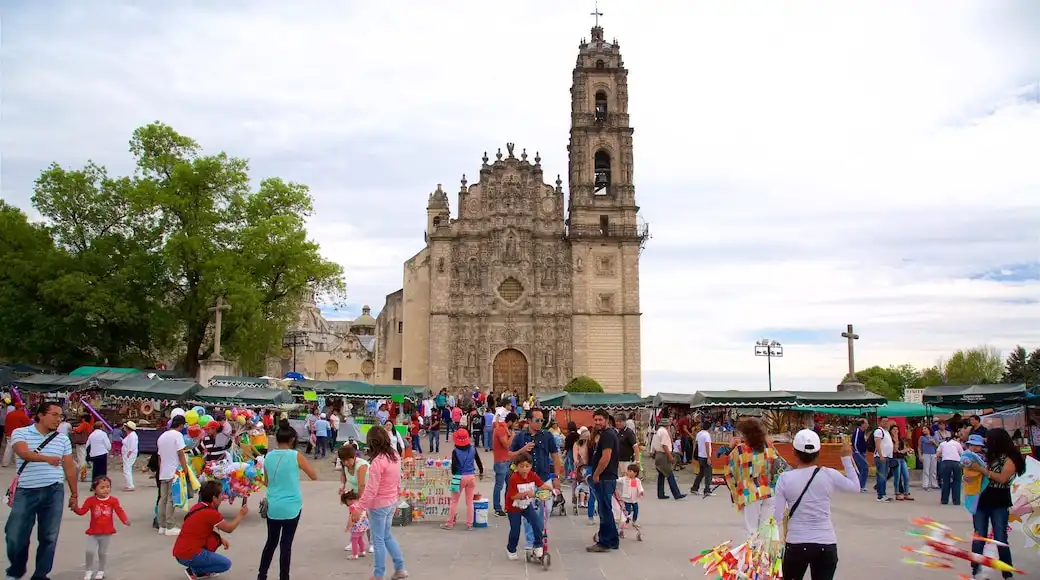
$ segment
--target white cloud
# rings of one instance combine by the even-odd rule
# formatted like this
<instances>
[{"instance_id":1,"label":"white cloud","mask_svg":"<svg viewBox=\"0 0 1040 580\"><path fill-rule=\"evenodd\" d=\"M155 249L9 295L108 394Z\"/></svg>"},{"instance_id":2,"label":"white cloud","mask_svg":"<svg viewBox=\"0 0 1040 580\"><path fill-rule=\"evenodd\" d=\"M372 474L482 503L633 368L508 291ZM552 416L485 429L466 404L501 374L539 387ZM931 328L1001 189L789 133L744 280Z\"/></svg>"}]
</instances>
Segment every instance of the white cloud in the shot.
<instances>
[{"instance_id":1,"label":"white cloud","mask_svg":"<svg viewBox=\"0 0 1040 580\"><path fill-rule=\"evenodd\" d=\"M1027 88L1040 80L1040 11L1033 0L783 3L646 0L639 2L601 2L607 36L619 39L630 74L631 113L636 132L637 196L654 235L643 257L644 377L647 391L762 387L765 373L751 357L751 338L766 329L834 330L832 343L788 346L785 358L774 365L775 385L788 388L829 388L844 372L844 345L838 334L849 321L860 330L858 364L928 363L953 349L987 342L1006 350L1018 343L1040 346L1040 286L1037 281L971 280L973 275L1040 261L1040 176L1034 156L1040 133L1040 105ZM3 197L27 207L33 178L50 160L77 166L90 157L118 171L127 171L126 141L134 127L159 118L211 148L250 158L256 176L279 175L312 185L317 211L310 228L326 255L345 265L353 304L380 307L384 295L399 288L403 262L421 247L426 195L440 182L452 193L462 172L474 179L481 155L511 141L541 153L548 180L566 172L568 89L577 44L590 28L589 2L538 0L518 4L457 0L435 3L402 0L394 3L183 2L147 10L116 0L103 5L8 3L4 17Z\"/></svg>"}]
</instances>

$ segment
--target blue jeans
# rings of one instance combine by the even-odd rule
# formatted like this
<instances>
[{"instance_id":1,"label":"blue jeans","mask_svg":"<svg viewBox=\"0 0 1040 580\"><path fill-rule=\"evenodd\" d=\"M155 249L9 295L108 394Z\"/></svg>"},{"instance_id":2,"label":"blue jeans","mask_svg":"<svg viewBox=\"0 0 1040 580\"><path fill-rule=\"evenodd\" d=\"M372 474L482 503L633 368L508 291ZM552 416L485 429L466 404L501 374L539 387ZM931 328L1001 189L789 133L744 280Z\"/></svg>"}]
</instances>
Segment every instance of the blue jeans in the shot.
<instances>
[{"instance_id":1,"label":"blue jeans","mask_svg":"<svg viewBox=\"0 0 1040 580\"><path fill-rule=\"evenodd\" d=\"M519 541L521 520L523 520L525 531L532 528L535 532L532 547L542 547L543 543L543 520L539 509L536 509L536 505L543 503L535 499L529 506L519 513L509 512L508 517L510 527L508 536L507 549L508 553L516 553Z\"/></svg>"},{"instance_id":2,"label":"blue jeans","mask_svg":"<svg viewBox=\"0 0 1040 580\"><path fill-rule=\"evenodd\" d=\"M495 512L503 512L502 505L503 507L502 498L506 488L506 484L510 473L510 467L511 463L508 461L494 462L495 481L493 491L493 505Z\"/></svg>"},{"instance_id":3,"label":"blue jeans","mask_svg":"<svg viewBox=\"0 0 1040 580\"><path fill-rule=\"evenodd\" d=\"M592 476L594 469L590 466L586 466L584 469L587 482L589 486L590 495L587 507L587 515L589 520L593 519L596 513L597 503L597 492L592 481Z\"/></svg>"},{"instance_id":4,"label":"blue jeans","mask_svg":"<svg viewBox=\"0 0 1040 580\"><path fill-rule=\"evenodd\" d=\"M599 522L598 539L597 543L601 546L612 549L619 549L620 541L617 526L614 518L611 503L618 484L616 479L601 480L591 484L600 516Z\"/></svg>"},{"instance_id":5,"label":"blue jeans","mask_svg":"<svg viewBox=\"0 0 1040 580\"><path fill-rule=\"evenodd\" d=\"M894 461L889 458L883 458L878 456L873 460L875 461L876 475L876 485L877 497L880 499L886 497L886 492L887 478L890 462Z\"/></svg>"},{"instance_id":6,"label":"blue jeans","mask_svg":"<svg viewBox=\"0 0 1040 580\"><path fill-rule=\"evenodd\" d=\"M857 452L853 452L853 459L857 469L860 487L861 491L866 489L866 484L869 473L867 461L865 456Z\"/></svg>"},{"instance_id":7,"label":"blue jeans","mask_svg":"<svg viewBox=\"0 0 1040 580\"><path fill-rule=\"evenodd\" d=\"M528 509L534 511L538 517L538 526L534 527L530 518L525 518L523 524L525 536L525 549L530 549L538 546L542 544L542 531L543 523L547 515L546 503L538 499L534 499ZM511 530L510 534L512 534L512 521L510 521L511 525ZM510 520L514 514L509 514ZM516 544L514 543L514 549Z\"/></svg>"},{"instance_id":8,"label":"blue jeans","mask_svg":"<svg viewBox=\"0 0 1040 580\"><path fill-rule=\"evenodd\" d=\"M203 550L188 560L177 558L177 560L180 564L189 568L196 574L210 574L223 573L229 570L232 565L230 559L223 555L205 550Z\"/></svg>"},{"instance_id":9,"label":"blue jeans","mask_svg":"<svg viewBox=\"0 0 1040 580\"><path fill-rule=\"evenodd\" d=\"M429 448L431 453L439 453L439 438L440 430L438 429L436 430L431 430L427 432L428 438Z\"/></svg>"},{"instance_id":10,"label":"blue jeans","mask_svg":"<svg viewBox=\"0 0 1040 580\"><path fill-rule=\"evenodd\" d=\"M51 573L64 507L64 491L62 482L39 488L18 488L5 527L7 554L10 565L6 570L6 577L21 579L26 574L30 540L34 525L39 523L35 568L32 578L45 578Z\"/></svg>"},{"instance_id":11,"label":"blue jeans","mask_svg":"<svg viewBox=\"0 0 1040 580\"><path fill-rule=\"evenodd\" d=\"M314 451L314 458L325 457L327 451L326 446L327 440L327 436L323 435L317 435L315 438L316 441Z\"/></svg>"},{"instance_id":12,"label":"blue jeans","mask_svg":"<svg viewBox=\"0 0 1040 580\"><path fill-rule=\"evenodd\" d=\"M420 436L417 434L411 437L411 449L416 452L420 454L422 453L421 440Z\"/></svg>"},{"instance_id":13,"label":"blue jeans","mask_svg":"<svg viewBox=\"0 0 1040 580\"><path fill-rule=\"evenodd\" d=\"M908 493L909 489L909 473L905 459L894 459L895 466L893 486L895 495L904 495Z\"/></svg>"},{"instance_id":14,"label":"blue jeans","mask_svg":"<svg viewBox=\"0 0 1040 580\"><path fill-rule=\"evenodd\" d=\"M992 524L993 540L1007 544L1008 538L1007 532L1009 516L1009 508L978 508L973 516L973 524L975 533L983 538L987 538ZM1006 545L998 545L998 555L1000 561L1012 566L1012 558L1010 548ZM980 540L972 540L972 552L982 555L985 543ZM972 575L978 574L980 566L972 563L971 568ZM1003 578L1012 578L1012 573L1003 573Z\"/></svg>"},{"instance_id":15,"label":"blue jeans","mask_svg":"<svg viewBox=\"0 0 1040 580\"><path fill-rule=\"evenodd\" d=\"M639 513L639 503L633 503L625 502L625 509L627 514L631 515L633 523L637 522Z\"/></svg>"},{"instance_id":16,"label":"blue jeans","mask_svg":"<svg viewBox=\"0 0 1040 580\"><path fill-rule=\"evenodd\" d=\"M961 489L962 467L959 461L947 460L939 463L938 472L941 494L941 503L945 505L949 502L951 494L954 505L960 505L961 501Z\"/></svg>"},{"instance_id":17,"label":"blue jeans","mask_svg":"<svg viewBox=\"0 0 1040 580\"><path fill-rule=\"evenodd\" d=\"M372 535L372 542L374 549L374 565L373 578L383 579L386 571L386 558L388 551L396 571L405 570L403 555L391 529L392 517L397 506L393 504L386 507L369 510L369 518Z\"/></svg>"},{"instance_id":18,"label":"blue jeans","mask_svg":"<svg viewBox=\"0 0 1040 580\"><path fill-rule=\"evenodd\" d=\"M572 453L566 453L564 459L564 478L566 479L570 478L570 474L575 471L575 467Z\"/></svg>"},{"instance_id":19,"label":"blue jeans","mask_svg":"<svg viewBox=\"0 0 1040 580\"><path fill-rule=\"evenodd\" d=\"M485 451L492 451L492 427L485 427L483 431L484 439L484 445Z\"/></svg>"}]
</instances>

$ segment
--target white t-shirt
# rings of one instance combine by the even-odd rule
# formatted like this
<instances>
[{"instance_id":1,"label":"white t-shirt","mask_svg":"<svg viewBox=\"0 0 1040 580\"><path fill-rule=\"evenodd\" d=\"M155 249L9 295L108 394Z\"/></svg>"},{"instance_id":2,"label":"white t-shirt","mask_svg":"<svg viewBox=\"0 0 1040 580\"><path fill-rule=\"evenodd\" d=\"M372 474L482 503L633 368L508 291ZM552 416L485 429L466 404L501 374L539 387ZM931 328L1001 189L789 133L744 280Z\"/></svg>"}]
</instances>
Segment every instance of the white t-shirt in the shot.
<instances>
[{"instance_id":1,"label":"white t-shirt","mask_svg":"<svg viewBox=\"0 0 1040 580\"><path fill-rule=\"evenodd\" d=\"M106 455L111 451L111 441L106 432L102 429L94 429L88 437L87 444L89 451L89 457L93 458Z\"/></svg>"},{"instance_id":2,"label":"white t-shirt","mask_svg":"<svg viewBox=\"0 0 1040 580\"><path fill-rule=\"evenodd\" d=\"M881 458L892 458L894 447L891 436L887 430L880 428L876 428L872 435L875 439L882 438L880 447L876 449L876 454L880 454Z\"/></svg>"},{"instance_id":3,"label":"white t-shirt","mask_svg":"<svg viewBox=\"0 0 1040 580\"><path fill-rule=\"evenodd\" d=\"M697 433L696 438L698 449L698 458L710 458L710 448L712 441L711 436L707 429L703 429Z\"/></svg>"},{"instance_id":4,"label":"white t-shirt","mask_svg":"<svg viewBox=\"0 0 1040 580\"><path fill-rule=\"evenodd\" d=\"M944 441L939 445L938 450L940 455L941 461L959 461L963 448L959 441L952 439L953 440Z\"/></svg>"},{"instance_id":5,"label":"white t-shirt","mask_svg":"<svg viewBox=\"0 0 1040 580\"><path fill-rule=\"evenodd\" d=\"M338 431L340 423L340 416L336 413L332 413L329 417L329 421L332 429Z\"/></svg>"},{"instance_id":6,"label":"white t-shirt","mask_svg":"<svg viewBox=\"0 0 1040 580\"><path fill-rule=\"evenodd\" d=\"M64 421L58 425L57 432L61 434L68 436L71 430L71 425L68 421Z\"/></svg>"},{"instance_id":7,"label":"white t-shirt","mask_svg":"<svg viewBox=\"0 0 1040 580\"><path fill-rule=\"evenodd\" d=\"M168 429L157 439L157 449L160 461L159 476L160 481L172 480L180 464L179 456L179 452L185 448L183 436L179 431L172 429Z\"/></svg>"}]
</instances>

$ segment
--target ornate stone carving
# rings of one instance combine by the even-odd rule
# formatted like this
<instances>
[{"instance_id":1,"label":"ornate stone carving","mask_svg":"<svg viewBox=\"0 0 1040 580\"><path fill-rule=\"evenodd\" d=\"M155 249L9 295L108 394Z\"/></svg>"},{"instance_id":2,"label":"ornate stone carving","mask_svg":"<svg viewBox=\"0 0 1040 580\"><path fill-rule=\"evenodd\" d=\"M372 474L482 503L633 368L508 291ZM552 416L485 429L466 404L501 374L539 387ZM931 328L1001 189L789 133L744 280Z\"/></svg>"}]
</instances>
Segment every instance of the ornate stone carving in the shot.
<instances>
[{"instance_id":1,"label":"ornate stone carving","mask_svg":"<svg viewBox=\"0 0 1040 580\"><path fill-rule=\"evenodd\" d=\"M596 311L599 313L613 313L614 309L614 295L611 293L600 293L597 297Z\"/></svg>"},{"instance_id":2,"label":"ornate stone carving","mask_svg":"<svg viewBox=\"0 0 1040 580\"><path fill-rule=\"evenodd\" d=\"M470 258L468 266L468 270L466 284L469 289L478 289L481 285L481 272L479 263L477 258Z\"/></svg>"},{"instance_id":3,"label":"ornate stone carving","mask_svg":"<svg viewBox=\"0 0 1040 580\"><path fill-rule=\"evenodd\" d=\"M544 289L550 290L555 288L557 284L556 271L556 261L551 257L545 258L545 265L544 263L541 282Z\"/></svg>"},{"instance_id":4,"label":"ornate stone carving","mask_svg":"<svg viewBox=\"0 0 1040 580\"><path fill-rule=\"evenodd\" d=\"M599 255L596 260L596 275L602 277L615 277L615 272L614 261L613 256L609 256Z\"/></svg>"}]
</instances>

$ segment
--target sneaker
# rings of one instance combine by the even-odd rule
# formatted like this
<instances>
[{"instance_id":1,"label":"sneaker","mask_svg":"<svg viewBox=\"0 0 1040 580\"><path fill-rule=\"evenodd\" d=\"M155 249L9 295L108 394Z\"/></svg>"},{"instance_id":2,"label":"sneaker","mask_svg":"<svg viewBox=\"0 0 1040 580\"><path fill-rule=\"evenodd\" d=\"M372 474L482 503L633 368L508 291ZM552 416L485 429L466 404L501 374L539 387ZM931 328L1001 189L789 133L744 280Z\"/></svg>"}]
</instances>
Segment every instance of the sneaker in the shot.
<instances>
[{"instance_id":1,"label":"sneaker","mask_svg":"<svg viewBox=\"0 0 1040 580\"><path fill-rule=\"evenodd\" d=\"M99 571L93 576L94 580L104 580L105 575L105 571Z\"/></svg>"},{"instance_id":2,"label":"sneaker","mask_svg":"<svg viewBox=\"0 0 1040 580\"><path fill-rule=\"evenodd\" d=\"M352 547L349 543L348 545L345 545L343 549L348 552L352 551Z\"/></svg>"},{"instance_id":3,"label":"sneaker","mask_svg":"<svg viewBox=\"0 0 1040 580\"><path fill-rule=\"evenodd\" d=\"M396 570L391 577L391 580L402 580L406 579L410 577L410 575L406 570L402 569L400 570Z\"/></svg>"},{"instance_id":4,"label":"sneaker","mask_svg":"<svg viewBox=\"0 0 1040 580\"><path fill-rule=\"evenodd\" d=\"M877 498L877 501L880 502L891 502L893 498L889 497L885 496L886 497Z\"/></svg>"},{"instance_id":5,"label":"sneaker","mask_svg":"<svg viewBox=\"0 0 1040 580\"><path fill-rule=\"evenodd\" d=\"M597 523L595 519L593 518L589 518L587 521L587 525L589 526L593 526L597 525Z\"/></svg>"},{"instance_id":6,"label":"sneaker","mask_svg":"<svg viewBox=\"0 0 1040 580\"><path fill-rule=\"evenodd\" d=\"M674 498L676 501L680 501L683 500L689 496L686 494L684 494Z\"/></svg>"},{"instance_id":7,"label":"sneaker","mask_svg":"<svg viewBox=\"0 0 1040 580\"><path fill-rule=\"evenodd\" d=\"M94 572L90 571L86 571L84 574L84 580L93 580L94 576Z\"/></svg>"},{"instance_id":8,"label":"sneaker","mask_svg":"<svg viewBox=\"0 0 1040 580\"><path fill-rule=\"evenodd\" d=\"M543 547L536 547L534 550L534 556L539 559L542 558L544 552Z\"/></svg>"},{"instance_id":9,"label":"sneaker","mask_svg":"<svg viewBox=\"0 0 1040 580\"><path fill-rule=\"evenodd\" d=\"M507 515L506 511L498 510L495 513L496 516L501 517L506 517Z\"/></svg>"},{"instance_id":10,"label":"sneaker","mask_svg":"<svg viewBox=\"0 0 1040 580\"><path fill-rule=\"evenodd\" d=\"M519 559L518 553L514 552L508 552L507 550L507 558L512 561L515 561Z\"/></svg>"},{"instance_id":11,"label":"sneaker","mask_svg":"<svg viewBox=\"0 0 1040 580\"><path fill-rule=\"evenodd\" d=\"M158 529L158 535L166 535L166 528L160 527Z\"/></svg>"},{"instance_id":12,"label":"sneaker","mask_svg":"<svg viewBox=\"0 0 1040 580\"><path fill-rule=\"evenodd\" d=\"M373 554L374 554L374 546L371 546L371 544L368 548L368 553Z\"/></svg>"},{"instance_id":13,"label":"sneaker","mask_svg":"<svg viewBox=\"0 0 1040 580\"><path fill-rule=\"evenodd\" d=\"M178 536L180 532L180 528L174 527L172 528L166 529L164 535L169 536Z\"/></svg>"}]
</instances>

